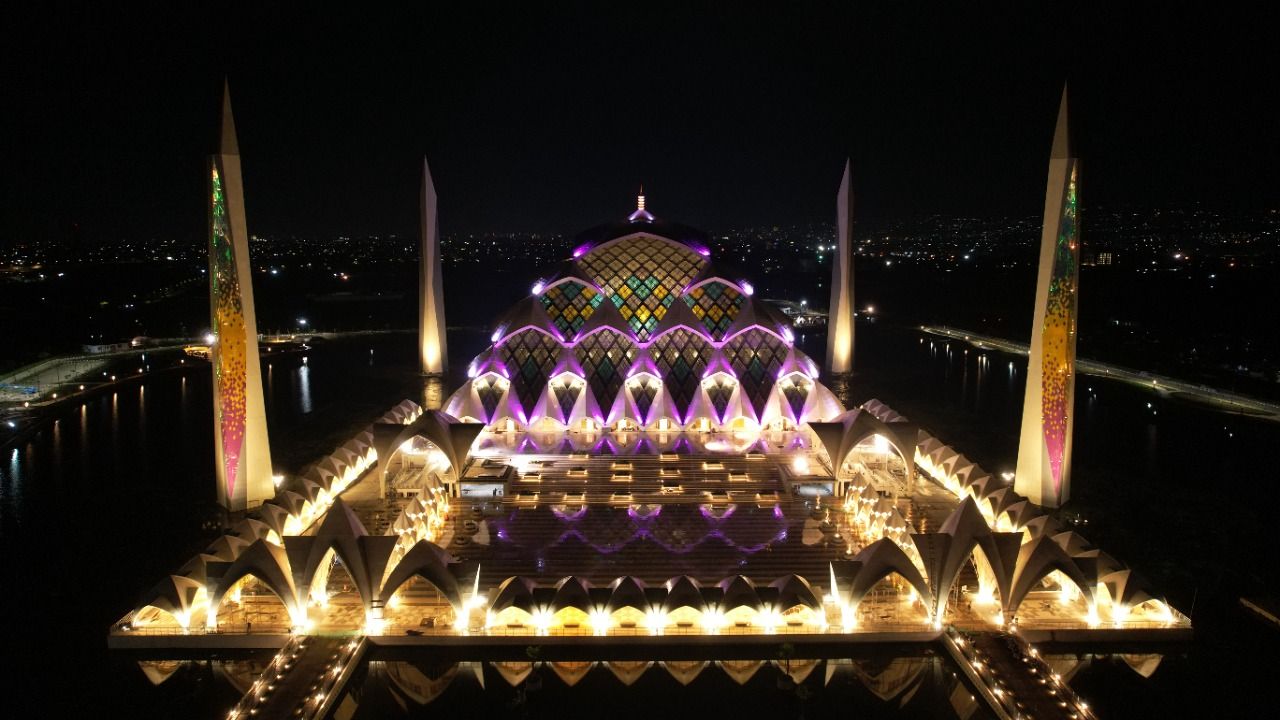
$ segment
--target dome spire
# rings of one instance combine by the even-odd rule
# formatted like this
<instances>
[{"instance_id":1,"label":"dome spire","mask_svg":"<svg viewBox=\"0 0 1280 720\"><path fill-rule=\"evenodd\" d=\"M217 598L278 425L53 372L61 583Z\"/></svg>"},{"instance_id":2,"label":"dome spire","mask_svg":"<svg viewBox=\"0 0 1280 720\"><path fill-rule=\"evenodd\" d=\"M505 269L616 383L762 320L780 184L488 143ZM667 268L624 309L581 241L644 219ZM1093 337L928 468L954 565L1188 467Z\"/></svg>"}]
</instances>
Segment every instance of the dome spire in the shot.
<instances>
[{"instance_id":1,"label":"dome spire","mask_svg":"<svg viewBox=\"0 0 1280 720\"><path fill-rule=\"evenodd\" d=\"M643 184L639 186L639 192L637 196L637 209L628 217L628 221L633 223L638 222L653 222L655 217L646 210L646 205Z\"/></svg>"}]
</instances>

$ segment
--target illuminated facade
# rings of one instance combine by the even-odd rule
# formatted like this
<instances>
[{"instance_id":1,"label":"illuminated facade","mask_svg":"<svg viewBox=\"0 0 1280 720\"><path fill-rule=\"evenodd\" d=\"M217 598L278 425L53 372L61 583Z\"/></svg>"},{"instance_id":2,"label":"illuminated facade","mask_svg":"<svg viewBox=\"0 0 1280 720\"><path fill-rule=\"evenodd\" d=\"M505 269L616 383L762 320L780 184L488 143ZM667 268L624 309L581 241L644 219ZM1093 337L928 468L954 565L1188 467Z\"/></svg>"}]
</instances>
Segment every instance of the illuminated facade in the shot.
<instances>
[{"instance_id":1,"label":"illuminated facade","mask_svg":"<svg viewBox=\"0 0 1280 720\"><path fill-rule=\"evenodd\" d=\"M1069 135L1067 95L1064 88L1055 133L1049 168L1034 319L1029 353L1027 381L1015 487L1035 503L1051 507L1059 507L1069 498L1075 367L1080 242L1077 217L1078 161L1073 155Z\"/></svg>"},{"instance_id":2,"label":"illuminated facade","mask_svg":"<svg viewBox=\"0 0 1280 720\"><path fill-rule=\"evenodd\" d=\"M750 282L715 267L701 232L655 218L643 203L624 221L586 231L571 257L542 277L497 323L487 348L468 365L468 378L440 408L404 400L298 475L272 483L262 402L238 155L229 103L225 106L222 150L211 165L210 263L219 498L230 509L259 506L146 593L110 633L112 647L223 650L283 645L261 682L254 682L228 718L285 716L273 698L301 698L295 716L328 717L358 647L429 645L441 636L484 636L484 646L526 653L529 643L600 647L649 636L751 636L774 653L776 635L840 637L840 642L961 644L955 632L1045 631L1077 639L1187 638L1191 624L1131 570L1041 509L1066 499L1069 478L1078 247L1076 163L1067 144L1065 95L1050 170L1038 303L1017 484L1012 487L879 400L848 409L820 381L816 364L796 347L787 317L754 297ZM422 371L441 373L445 354L434 187L423 163ZM828 363L833 373L851 370L853 321L850 173L847 165L841 188ZM666 662L677 678L696 676L700 665ZM755 672L750 661L734 661L735 678ZM262 643L261 635L319 636ZM995 682L989 705L1007 693Z\"/></svg>"},{"instance_id":3,"label":"illuminated facade","mask_svg":"<svg viewBox=\"0 0 1280 720\"><path fill-rule=\"evenodd\" d=\"M492 345L468 365L469 381L449 398L444 409L453 416L501 430L567 429L591 432L618 428L635 430L792 429L806 422L830 419L844 409L819 381L817 365L796 347L787 317L754 297L750 282L718 273L699 231L660 221L643 208L643 199L627 221L587 231L571 259L536 283L530 293L500 320L491 337Z\"/></svg>"},{"instance_id":4,"label":"illuminated facade","mask_svg":"<svg viewBox=\"0 0 1280 720\"><path fill-rule=\"evenodd\" d=\"M210 162L210 281L211 325L215 340L211 346L215 424L216 472L219 504L233 511L256 506L275 495L261 381L239 153L228 90L224 97L221 149Z\"/></svg>"}]
</instances>

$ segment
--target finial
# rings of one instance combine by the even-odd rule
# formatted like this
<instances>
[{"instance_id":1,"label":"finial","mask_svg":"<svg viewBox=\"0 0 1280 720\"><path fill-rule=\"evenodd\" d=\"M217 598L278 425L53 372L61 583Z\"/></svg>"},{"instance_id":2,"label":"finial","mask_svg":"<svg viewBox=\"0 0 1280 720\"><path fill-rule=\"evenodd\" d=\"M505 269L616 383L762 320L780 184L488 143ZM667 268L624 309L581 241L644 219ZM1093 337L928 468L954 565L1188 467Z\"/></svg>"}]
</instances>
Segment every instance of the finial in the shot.
<instances>
[{"instance_id":1,"label":"finial","mask_svg":"<svg viewBox=\"0 0 1280 720\"><path fill-rule=\"evenodd\" d=\"M638 222L653 222L655 217L646 210L646 204L643 183L639 188L639 193L637 196L637 209L628 217L628 221L633 223Z\"/></svg>"}]
</instances>

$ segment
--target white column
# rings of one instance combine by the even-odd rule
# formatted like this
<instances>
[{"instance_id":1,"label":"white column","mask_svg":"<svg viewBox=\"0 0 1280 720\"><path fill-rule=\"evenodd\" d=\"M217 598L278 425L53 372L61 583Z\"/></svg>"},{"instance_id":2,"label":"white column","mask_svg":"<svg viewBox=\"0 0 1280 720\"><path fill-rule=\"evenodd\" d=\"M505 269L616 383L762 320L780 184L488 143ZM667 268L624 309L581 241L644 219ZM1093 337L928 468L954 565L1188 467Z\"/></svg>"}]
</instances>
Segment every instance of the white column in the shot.
<instances>
[{"instance_id":1,"label":"white column","mask_svg":"<svg viewBox=\"0 0 1280 720\"><path fill-rule=\"evenodd\" d=\"M437 210L437 196L426 159L424 157L421 202L420 306L420 344L422 373L428 375L442 375L445 371L447 360L447 352L445 331L446 327L442 288L442 277Z\"/></svg>"},{"instance_id":2,"label":"white column","mask_svg":"<svg viewBox=\"0 0 1280 720\"><path fill-rule=\"evenodd\" d=\"M847 160L837 197L837 244L832 259L831 297L828 310L827 345L827 367L830 373L836 375L852 373L853 368L854 336L854 267L852 234L853 206L853 197L851 185L851 163Z\"/></svg>"}]
</instances>

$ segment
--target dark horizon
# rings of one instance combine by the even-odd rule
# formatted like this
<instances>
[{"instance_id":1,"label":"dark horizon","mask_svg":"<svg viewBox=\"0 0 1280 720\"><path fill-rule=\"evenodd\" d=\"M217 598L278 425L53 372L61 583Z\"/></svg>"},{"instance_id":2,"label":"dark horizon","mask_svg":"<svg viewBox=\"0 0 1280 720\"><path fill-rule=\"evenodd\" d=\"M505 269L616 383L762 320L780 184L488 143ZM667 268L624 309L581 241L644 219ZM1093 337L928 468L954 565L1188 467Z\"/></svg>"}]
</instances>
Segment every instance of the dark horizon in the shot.
<instances>
[{"instance_id":1,"label":"dark horizon","mask_svg":"<svg viewBox=\"0 0 1280 720\"><path fill-rule=\"evenodd\" d=\"M1276 208L1277 148L1268 78L1276 63L1261 21L1244 13L1195 14L1172 8L1099 7L1017 14L972 8L942 13L820 6L766 12L734 7L663 8L647 4L608 10L489 6L370 18L357 13L302 17L283 10L160 9L150 13L33 8L4 65L14 109L2 120L13 143L3 173L0 243L63 239L73 233L90 239L204 236L206 156L215 148L222 81L229 78L243 156L249 229L255 234L317 236L416 233L420 157L430 158L446 234L522 230L570 233L627 214L642 182L654 214L708 229L829 222L843 159L852 158L859 225L928 215L1025 217L1040 214L1049 146L1063 81L1070 82L1073 132L1084 165L1083 204L1173 207L1191 202L1228 210Z\"/></svg>"}]
</instances>

